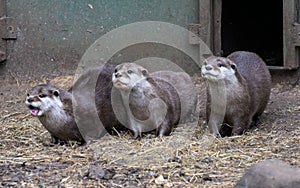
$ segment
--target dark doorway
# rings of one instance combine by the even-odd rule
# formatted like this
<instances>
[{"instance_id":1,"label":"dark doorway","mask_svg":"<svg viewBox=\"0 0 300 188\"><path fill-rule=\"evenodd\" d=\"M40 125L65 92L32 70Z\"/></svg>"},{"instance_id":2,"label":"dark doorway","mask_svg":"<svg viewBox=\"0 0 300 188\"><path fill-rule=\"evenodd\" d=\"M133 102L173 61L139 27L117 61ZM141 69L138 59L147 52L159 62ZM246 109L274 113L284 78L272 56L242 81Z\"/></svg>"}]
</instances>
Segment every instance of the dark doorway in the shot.
<instances>
[{"instance_id":1,"label":"dark doorway","mask_svg":"<svg viewBox=\"0 0 300 188\"><path fill-rule=\"evenodd\" d=\"M227 56L234 51L241 50L254 52L258 54L266 61L269 66L283 66L283 4L282 0L263 0L265 1L257 0L248 1L234 0L222 0L221 33L221 47L223 52L223 56Z\"/></svg>"}]
</instances>

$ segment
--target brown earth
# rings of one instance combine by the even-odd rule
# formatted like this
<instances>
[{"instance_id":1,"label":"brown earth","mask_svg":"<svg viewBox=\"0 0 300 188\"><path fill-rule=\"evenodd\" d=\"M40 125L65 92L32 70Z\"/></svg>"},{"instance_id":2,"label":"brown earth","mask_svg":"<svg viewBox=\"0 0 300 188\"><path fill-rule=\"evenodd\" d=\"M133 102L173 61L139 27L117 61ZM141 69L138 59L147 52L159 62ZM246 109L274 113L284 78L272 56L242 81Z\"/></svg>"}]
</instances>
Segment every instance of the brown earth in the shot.
<instances>
[{"instance_id":1,"label":"brown earth","mask_svg":"<svg viewBox=\"0 0 300 188\"><path fill-rule=\"evenodd\" d=\"M219 138L215 138L206 133L202 127L198 127L193 123L188 123L177 128L172 135L161 139L156 138L151 134L147 134L140 141L132 139L131 133L122 133L118 136L106 136L91 145L79 146L75 143L70 143L66 145L54 145L50 143L50 135L41 125L38 119L30 116L24 102L26 90L38 83L43 83L47 81L20 81L12 76L12 79L0 80L0 102L1 106L0 113L0 182L3 187L117 187L232 187L250 166L265 159L274 158L280 159L300 168L300 86L284 82L274 84L269 104L262 118L262 122L259 128L254 129L241 136ZM205 102L204 85L200 79L195 79L200 92L199 97L199 104L200 120L204 125ZM65 89L69 87L72 82L72 77L59 77L50 82L56 84Z\"/></svg>"}]
</instances>

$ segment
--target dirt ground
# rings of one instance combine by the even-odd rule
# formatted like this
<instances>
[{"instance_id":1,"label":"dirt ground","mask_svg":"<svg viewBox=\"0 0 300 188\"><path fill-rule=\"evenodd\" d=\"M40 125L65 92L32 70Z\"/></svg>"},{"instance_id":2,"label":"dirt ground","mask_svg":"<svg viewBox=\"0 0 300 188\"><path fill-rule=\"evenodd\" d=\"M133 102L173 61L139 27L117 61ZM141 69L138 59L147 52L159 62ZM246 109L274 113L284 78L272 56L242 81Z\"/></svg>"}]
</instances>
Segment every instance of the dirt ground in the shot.
<instances>
[{"instance_id":1,"label":"dirt ground","mask_svg":"<svg viewBox=\"0 0 300 188\"><path fill-rule=\"evenodd\" d=\"M50 143L50 135L36 118L30 116L24 102L26 90L38 83L42 83L47 81L20 81L16 79L0 80L0 102L1 106L0 113L0 179L2 187L232 187L242 175L246 169L260 161L271 158L278 158L300 168L300 86L285 82L275 83L272 92L269 104L263 116L260 127L249 131L245 135L221 138L215 138L205 132L204 128L196 126L195 122L182 125L175 129L174 133L170 136L159 139L150 134L145 135L140 141L132 139L130 133L122 133L118 136L106 136L91 145L79 146L75 143L70 143L66 145L54 145ZM199 100L200 122L204 123L205 103L204 86L201 79L196 79L200 93ZM55 78L54 83L60 83L61 88L68 88L72 77Z\"/></svg>"}]
</instances>

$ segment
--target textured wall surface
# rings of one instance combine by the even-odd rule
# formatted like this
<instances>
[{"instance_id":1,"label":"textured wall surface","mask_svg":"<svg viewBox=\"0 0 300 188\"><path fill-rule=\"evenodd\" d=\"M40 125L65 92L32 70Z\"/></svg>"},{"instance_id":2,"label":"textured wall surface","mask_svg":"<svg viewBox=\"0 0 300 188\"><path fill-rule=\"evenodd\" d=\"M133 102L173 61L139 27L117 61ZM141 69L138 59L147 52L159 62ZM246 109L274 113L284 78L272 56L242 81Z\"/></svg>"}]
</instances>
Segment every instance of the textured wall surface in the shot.
<instances>
[{"instance_id":1,"label":"textured wall surface","mask_svg":"<svg viewBox=\"0 0 300 188\"><path fill-rule=\"evenodd\" d=\"M14 72L19 78L26 79L32 79L67 74L72 74L76 68L78 62L88 47L97 39L106 33L125 24L141 21L162 21L172 23L187 28L188 23L198 23L198 0L125 0L91 0L87 1L71 0L6 0L6 7L7 16L15 19L17 32L17 40L7 40L8 52L8 59L0 68L1 77L7 76L9 72Z\"/></svg>"}]
</instances>

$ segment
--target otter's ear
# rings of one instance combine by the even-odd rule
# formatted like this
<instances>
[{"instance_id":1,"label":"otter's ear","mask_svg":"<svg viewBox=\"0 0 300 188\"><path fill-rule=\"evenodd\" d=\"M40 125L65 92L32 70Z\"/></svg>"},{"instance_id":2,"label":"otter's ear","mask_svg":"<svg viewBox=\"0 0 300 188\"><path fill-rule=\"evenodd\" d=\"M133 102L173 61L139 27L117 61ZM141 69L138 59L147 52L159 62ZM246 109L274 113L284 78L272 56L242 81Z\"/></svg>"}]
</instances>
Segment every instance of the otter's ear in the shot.
<instances>
[{"instance_id":1,"label":"otter's ear","mask_svg":"<svg viewBox=\"0 0 300 188\"><path fill-rule=\"evenodd\" d=\"M53 93L54 96L58 97L59 95L59 91L58 90L54 90Z\"/></svg>"},{"instance_id":2,"label":"otter's ear","mask_svg":"<svg viewBox=\"0 0 300 188\"><path fill-rule=\"evenodd\" d=\"M148 76L148 71L146 69L142 69L142 72L143 76L146 76L144 77Z\"/></svg>"}]
</instances>

